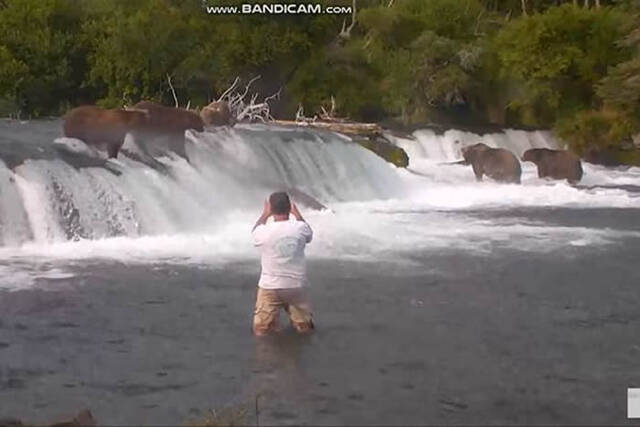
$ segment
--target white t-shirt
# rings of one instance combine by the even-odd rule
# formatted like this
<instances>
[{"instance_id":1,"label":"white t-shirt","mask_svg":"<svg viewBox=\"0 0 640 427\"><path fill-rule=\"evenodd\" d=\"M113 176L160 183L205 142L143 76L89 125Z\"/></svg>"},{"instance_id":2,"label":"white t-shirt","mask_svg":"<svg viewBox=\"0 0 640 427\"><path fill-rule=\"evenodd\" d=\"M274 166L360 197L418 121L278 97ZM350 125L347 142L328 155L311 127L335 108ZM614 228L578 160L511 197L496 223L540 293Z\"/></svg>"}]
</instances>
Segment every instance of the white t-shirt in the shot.
<instances>
[{"instance_id":1,"label":"white t-shirt","mask_svg":"<svg viewBox=\"0 0 640 427\"><path fill-rule=\"evenodd\" d=\"M258 286L265 289L278 289L303 287L306 281L305 247L312 239L312 230L306 222L288 220L284 221L274 221L257 226L252 233L254 245L261 248L261 274Z\"/></svg>"}]
</instances>

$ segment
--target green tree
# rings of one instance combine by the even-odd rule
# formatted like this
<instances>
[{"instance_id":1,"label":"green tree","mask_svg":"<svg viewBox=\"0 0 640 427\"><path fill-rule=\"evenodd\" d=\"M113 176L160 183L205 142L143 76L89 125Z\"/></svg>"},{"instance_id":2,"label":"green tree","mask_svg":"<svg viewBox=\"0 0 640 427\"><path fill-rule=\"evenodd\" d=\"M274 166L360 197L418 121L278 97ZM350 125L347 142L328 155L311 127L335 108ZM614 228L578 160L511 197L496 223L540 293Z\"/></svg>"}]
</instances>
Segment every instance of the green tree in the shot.
<instances>
[{"instance_id":1,"label":"green tree","mask_svg":"<svg viewBox=\"0 0 640 427\"><path fill-rule=\"evenodd\" d=\"M192 50L185 61L177 71L177 75L189 85L206 90L209 97L217 96L227 88L236 77L246 79L259 75L263 77L255 83L254 89L270 95L289 82L297 69L306 62L316 61L318 53L324 52L324 48L337 33L339 23L335 17L327 15L292 16L244 15L208 15L201 12L190 16L190 29L198 35L197 47Z\"/></svg>"},{"instance_id":2,"label":"green tree","mask_svg":"<svg viewBox=\"0 0 640 427\"><path fill-rule=\"evenodd\" d=\"M605 149L615 153L619 160L625 162L631 160L638 162L625 148L631 146L632 137L640 131L640 26L636 23L640 22L640 2L636 2L635 8L627 9L635 18L636 28L619 43L622 48L632 49L634 55L628 60L620 63L610 68L608 73L597 85L597 94L603 101L602 107L596 111L584 111L560 121L556 126L557 133L571 144L574 150L582 154L592 151ZM635 4L628 4L627 7L633 7Z\"/></svg>"},{"instance_id":3,"label":"green tree","mask_svg":"<svg viewBox=\"0 0 640 427\"><path fill-rule=\"evenodd\" d=\"M629 54L615 43L628 29L631 22L629 16L612 8L588 9L566 5L552 8L545 13L521 18L510 23L496 36L495 44L504 77L515 79L521 83L520 89L511 96L509 107L523 124L538 126L551 126L560 118L584 110L598 107L598 99L595 95L595 84L606 75L608 68L618 63Z\"/></svg>"},{"instance_id":4,"label":"green tree","mask_svg":"<svg viewBox=\"0 0 640 427\"><path fill-rule=\"evenodd\" d=\"M183 12L166 0L112 1L107 0L95 2L84 28L85 38L91 42L91 52L89 56L90 70L88 78L91 84L101 88L105 96L99 102L107 106L119 106L126 102L132 102L141 99L170 100L167 76L173 74L196 44L195 34L189 31Z\"/></svg>"},{"instance_id":5,"label":"green tree","mask_svg":"<svg viewBox=\"0 0 640 427\"><path fill-rule=\"evenodd\" d=\"M634 48L634 56L629 60L618 64L611 68L607 76L603 78L598 87L598 94L605 102L609 106L622 111L630 116L640 119L640 26L622 41L621 45Z\"/></svg>"},{"instance_id":6,"label":"green tree","mask_svg":"<svg viewBox=\"0 0 640 427\"><path fill-rule=\"evenodd\" d=\"M334 47L321 50L306 61L297 70L291 82L292 101L303 105L305 114L310 115L317 113L322 106L329 107L332 96L336 102L336 111L339 115L349 117L353 119L365 119L378 118L381 113L380 101L381 95L377 82L378 71L368 62L358 44L354 43L343 47Z\"/></svg>"},{"instance_id":7,"label":"green tree","mask_svg":"<svg viewBox=\"0 0 640 427\"><path fill-rule=\"evenodd\" d=\"M28 71L28 67L21 61L17 60L5 46L0 45L0 115L8 115L17 114L20 112L17 104L19 95L19 90L21 86L24 76Z\"/></svg>"},{"instance_id":8,"label":"green tree","mask_svg":"<svg viewBox=\"0 0 640 427\"><path fill-rule=\"evenodd\" d=\"M85 15L82 4L71 0L43 0L35 2L28 0L13 0L0 9L0 97L11 101L21 112L31 115L56 114L89 94L80 89L87 70L86 57L86 48L77 36Z\"/></svg>"},{"instance_id":9,"label":"green tree","mask_svg":"<svg viewBox=\"0 0 640 427\"><path fill-rule=\"evenodd\" d=\"M593 152L608 151L615 154L619 151L623 142L628 141L635 125L629 117L612 110L586 110L559 120L553 129L561 138L569 143L572 150L580 155L587 155Z\"/></svg>"},{"instance_id":10,"label":"green tree","mask_svg":"<svg viewBox=\"0 0 640 427\"><path fill-rule=\"evenodd\" d=\"M384 106L391 114L401 115L404 121L426 121L430 110L450 108L468 104L470 84L481 53L480 39L485 30L485 10L478 1L433 0L428 2L413 0L407 0L390 7L383 5L363 10L359 16L365 34L363 48L374 67L380 69L382 77L381 84Z\"/></svg>"}]
</instances>

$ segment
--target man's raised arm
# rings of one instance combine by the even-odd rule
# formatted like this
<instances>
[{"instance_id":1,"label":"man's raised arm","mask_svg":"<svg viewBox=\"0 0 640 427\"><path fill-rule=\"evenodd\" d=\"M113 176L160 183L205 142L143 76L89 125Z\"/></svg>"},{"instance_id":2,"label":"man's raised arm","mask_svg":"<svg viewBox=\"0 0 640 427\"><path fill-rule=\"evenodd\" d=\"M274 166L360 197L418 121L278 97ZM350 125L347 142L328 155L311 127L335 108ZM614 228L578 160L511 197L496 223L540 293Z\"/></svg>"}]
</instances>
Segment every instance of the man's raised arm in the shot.
<instances>
[{"instance_id":1,"label":"man's raised arm","mask_svg":"<svg viewBox=\"0 0 640 427\"><path fill-rule=\"evenodd\" d=\"M305 236L306 243L310 243L313 237L313 231L307 222L305 221L297 207L293 202L291 208L291 213L296 219L298 221L304 222L302 227L304 238Z\"/></svg>"},{"instance_id":2,"label":"man's raised arm","mask_svg":"<svg viewBox=\"0 0 640 427\"><path fill-rule=\"evenodd\" d=\"M297 219L295 220L306 222L302 216L295 203L292 202L291 207L291 214Z\"/></svg>"},{"instance_id":3,"label":"man's raised arm","mask_svg":"<svg viewBox=\"0 0 640 427\"><path fill-rule=\"evenodd\" d=\"M260 225L264 225L271 214L270 205L268 200L265 200L262 214L261 215L256 222L252 230L252 232Z\"/></svg>"}]
</instances>

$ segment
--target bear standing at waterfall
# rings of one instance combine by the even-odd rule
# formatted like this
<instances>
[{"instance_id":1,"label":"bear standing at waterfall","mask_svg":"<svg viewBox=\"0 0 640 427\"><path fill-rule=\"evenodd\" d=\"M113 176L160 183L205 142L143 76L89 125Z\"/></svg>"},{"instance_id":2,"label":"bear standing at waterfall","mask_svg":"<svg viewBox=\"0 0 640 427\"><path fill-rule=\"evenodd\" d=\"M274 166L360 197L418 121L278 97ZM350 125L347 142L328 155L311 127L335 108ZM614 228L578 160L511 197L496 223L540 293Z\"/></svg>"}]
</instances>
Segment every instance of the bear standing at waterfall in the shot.
<instances>
[{"instance_id":1,"label":"bear standing at waterfall","mask_svg":"<svg viewBox=\"0 0 640 427\"><path fill-rule=\"evenodd\" d=\"M269 199L265 202L263 211L252 231L254 245L261 249L261 274L259 280L253 322L253 331L255 335L264 335L277 329L277 323L280 307L286 311L293 327L300 333L310 333L314 328L309 300L305 288L306 283L305 246L312 240L313 231L303 218L295 204L292 204L287 193L277 192L270 195ZM290 214L294 216L295 221L289 221ZM273 221L267 223L269 216L273 216Z\"/></svg>"}]
</instances>

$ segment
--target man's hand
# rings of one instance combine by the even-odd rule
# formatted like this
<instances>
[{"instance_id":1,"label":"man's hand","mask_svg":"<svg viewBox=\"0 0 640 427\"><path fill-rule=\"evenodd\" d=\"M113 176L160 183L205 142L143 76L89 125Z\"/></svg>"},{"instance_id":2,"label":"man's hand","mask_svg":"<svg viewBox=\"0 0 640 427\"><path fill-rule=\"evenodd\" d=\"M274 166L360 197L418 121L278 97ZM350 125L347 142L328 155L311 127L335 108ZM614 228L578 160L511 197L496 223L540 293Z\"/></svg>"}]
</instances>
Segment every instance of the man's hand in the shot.
<instances>
[{"instance_id":1,"label":"man's hand","mask_svg":"<svg viewBox=\"0 0 640 427\"><path fill-rule=\"evenodd\" d=\"M271 214L271 210L269 201L268 199L264 201L263 211L261 215L256 222L252 230L252 231L256 229L259 225L265 224L267 220Z\"/></svg>"},{"instance_id":2,"label":"man's hand","mask_svg":"<svg viewBox=\"0 0 640 427\"><path fill-rule=\"evenodd\" d=\"M291 208L291 214L299 221L305 221L298 209L296 205L292 201Z\"/></svg>"}]
</instances>

